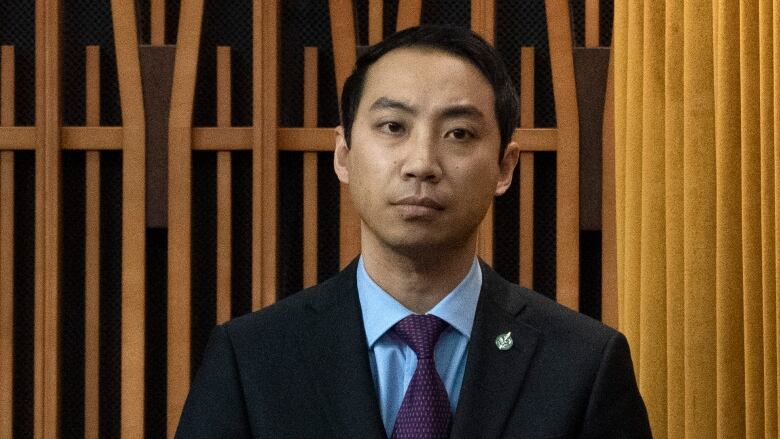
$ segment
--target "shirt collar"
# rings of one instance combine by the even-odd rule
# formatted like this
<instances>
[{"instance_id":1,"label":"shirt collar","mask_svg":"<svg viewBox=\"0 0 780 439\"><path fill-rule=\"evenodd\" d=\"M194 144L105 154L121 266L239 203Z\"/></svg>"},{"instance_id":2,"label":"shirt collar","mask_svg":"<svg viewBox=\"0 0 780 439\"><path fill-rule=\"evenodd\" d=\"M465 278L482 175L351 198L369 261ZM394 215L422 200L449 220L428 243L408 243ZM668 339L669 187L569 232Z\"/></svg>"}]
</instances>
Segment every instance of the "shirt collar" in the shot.
<instances>
[{"instance_id":1,"label":"shirt collar","mask_svg":"<svg viewBox=\"0 0 780 439\"><path fill-rule=\"evenodd\" d=\"M368 274L361 256L358 263L357 272L357 285L366 336L369 348L400 320L413 313L380 287ZM478 300L482 282L482 273L476 256L470 270L461 282L436 305L427 314L435 315L445 321L468 339L472 329Z\"/></svg>"}]
</instances>

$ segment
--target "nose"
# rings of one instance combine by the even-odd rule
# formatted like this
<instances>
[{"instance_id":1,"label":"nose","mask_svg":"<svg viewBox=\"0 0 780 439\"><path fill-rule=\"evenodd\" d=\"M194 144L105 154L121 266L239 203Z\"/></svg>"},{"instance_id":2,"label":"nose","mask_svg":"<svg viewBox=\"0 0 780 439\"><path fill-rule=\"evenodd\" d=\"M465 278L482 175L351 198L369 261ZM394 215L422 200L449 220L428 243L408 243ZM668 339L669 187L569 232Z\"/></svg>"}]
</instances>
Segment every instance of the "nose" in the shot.
<instances>
[{"instance_id":1,"label":"nose","mask_svg":"<svg viewBox=\"0 0 780 439\"><path fill-rule=\"evenodd\" d=\"M426 137L418 140L409 146L407 155L402 167L402 175L405 180L415 179L421 182L425 181L435 183L441 179L442 174L442 170L437 157L435 140Z\"/></svg>"}]
</instances>

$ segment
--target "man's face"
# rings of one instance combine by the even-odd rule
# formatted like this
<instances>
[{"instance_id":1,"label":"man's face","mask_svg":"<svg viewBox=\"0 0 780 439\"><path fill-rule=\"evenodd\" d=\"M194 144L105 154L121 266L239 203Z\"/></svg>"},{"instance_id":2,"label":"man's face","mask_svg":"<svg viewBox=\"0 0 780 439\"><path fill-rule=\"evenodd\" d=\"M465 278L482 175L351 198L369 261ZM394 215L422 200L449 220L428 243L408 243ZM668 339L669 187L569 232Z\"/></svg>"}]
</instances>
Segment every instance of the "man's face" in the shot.
<instances>
[{"instance_id":1,"label":"man's face","mask_svg":"<svg viewBox=\"0 0 780 439\"><path fill-rule=\"evenodd\" d=\"M390 51L369 68L351 134L350 149L346 144L341 127L338 128L334 167L341 181L348 184L353 201L363 222L363 239L393 250L409 254L471 244L475 240L477 228L495 195L503 194L510 184L518 153L516 144L508 145L502 161L498 160L500 137L494 106L494 96L491 86L478 69L465 60L442 51L424 48L404 48Z\"/></svg>"}]
</instances>

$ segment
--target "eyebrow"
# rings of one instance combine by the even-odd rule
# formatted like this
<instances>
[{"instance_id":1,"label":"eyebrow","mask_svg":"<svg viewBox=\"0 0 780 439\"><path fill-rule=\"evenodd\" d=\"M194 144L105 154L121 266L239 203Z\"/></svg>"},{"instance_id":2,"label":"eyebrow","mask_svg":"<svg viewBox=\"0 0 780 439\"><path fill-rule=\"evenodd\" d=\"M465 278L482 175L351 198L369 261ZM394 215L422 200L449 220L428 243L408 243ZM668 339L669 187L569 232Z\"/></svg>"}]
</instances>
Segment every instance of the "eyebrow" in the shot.
<instances>
[{"instance_id":1,"label":"eyebrow","mask_svg":"<svg viewBox=\"0 0 780 439\"><path fill-rule=\"evenodd\" d=\"M386 97L380 97L370 106L370 111L385 109L396 109L408 113L413 114L417 114L418 110L414 107L401 101L396 100Z\"/></svg>"},{"instance_id":2,"label":"eyebrow","mask_svg":"<svg viewBox=\"0 0 780 439\"><path fill-rule=\"evenodd\" d=\"M472 117L484 119L484 114L476 107L469 104L463 105L454 105L445 107L440 116L443 119L462 117ZM418 109L415 107L406 103L386 97L380 97L370 106L370 111L385 109L394 109L414 115L418 113Z\"/></svg>"},{"instance_id":3,"label":"eyebrow","mask_svg":"<svg viewBox=\"0 0 780 439\"><path fill-rule=\"evenodd\" d=\"M445 108L441 115L443 119L462 117L472 117L482 119L484 119L484 114L476 107L472 105L453 105Z\"/></svg>"}]
</instances>

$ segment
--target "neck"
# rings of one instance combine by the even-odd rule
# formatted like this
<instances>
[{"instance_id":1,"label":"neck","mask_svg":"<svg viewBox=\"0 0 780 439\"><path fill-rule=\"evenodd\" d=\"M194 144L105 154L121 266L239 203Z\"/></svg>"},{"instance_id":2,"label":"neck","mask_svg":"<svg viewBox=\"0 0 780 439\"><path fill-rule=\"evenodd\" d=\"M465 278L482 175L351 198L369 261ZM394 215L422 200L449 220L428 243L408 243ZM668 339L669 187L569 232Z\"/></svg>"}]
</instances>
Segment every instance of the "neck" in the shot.
<instances>
[{"instance_id":1,"label":"neck","mask_svg":"<svg viewBox=\"0 0 780 439\"><path fill-rule=\"evenodd\" d=\"M463 280L471 267L475 253L476 235L461 246L449 247L445 249L438 248L422 249L418 251L397 251L381 245L370 239L364 239L362 243L362 257L367 272L374 281L385 291L406 307L419 315L429 311Z\"/></svg>"}]
</instances>

